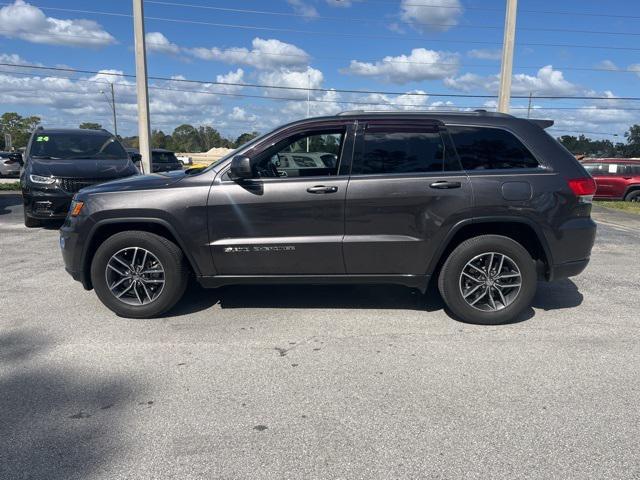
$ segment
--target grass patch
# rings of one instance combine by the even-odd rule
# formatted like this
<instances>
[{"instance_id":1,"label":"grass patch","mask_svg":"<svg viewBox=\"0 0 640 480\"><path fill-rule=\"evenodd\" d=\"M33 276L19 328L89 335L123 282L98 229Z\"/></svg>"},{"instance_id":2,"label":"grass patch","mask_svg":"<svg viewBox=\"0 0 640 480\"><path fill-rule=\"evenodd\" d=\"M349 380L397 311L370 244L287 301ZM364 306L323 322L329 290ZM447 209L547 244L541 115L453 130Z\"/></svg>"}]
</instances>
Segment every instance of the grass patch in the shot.
<instances>
[{"instance_id":1,"label":"grass patch","mask_svg":"<svg viewBox=\"0 0 640 480\"><path fill-rule=\"evenodd\" d=\"M19 180L14 182L6 183L0 183L0 191L19 191L20 189L20 184Z\"/></svg>"},{"instance_id":2,"label":"grass patch","mask_svg":"<svg viewBox=\"0 0 640 480\"><path fill-rule=\"evenodd\" d=\"M594 204L604 207L628 212L640 215L640 202L611 201L595 201Z\"/></svg>"}]
</instances>

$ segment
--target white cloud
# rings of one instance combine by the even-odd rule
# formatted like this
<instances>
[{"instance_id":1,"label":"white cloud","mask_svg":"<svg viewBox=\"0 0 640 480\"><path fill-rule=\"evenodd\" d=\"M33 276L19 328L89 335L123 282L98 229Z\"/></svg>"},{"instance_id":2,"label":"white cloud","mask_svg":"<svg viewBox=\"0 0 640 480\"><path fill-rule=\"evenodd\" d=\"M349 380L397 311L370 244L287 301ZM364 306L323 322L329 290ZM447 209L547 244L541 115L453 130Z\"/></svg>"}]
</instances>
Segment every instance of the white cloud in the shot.
<instances>
[{"instance_id":1,"label":"white cloud","mask_svg":"<svg viewBox=\"0 0 640 480\"><path fill-rule=\"evenodd\" d=\"M458 24L459 19L463 12L461 5L459 0L440 0L435 4L431 4L427 7L423 6L415 0L402 0L400 7L400 18L405 22L410 24L415 28L423 32L430 31L446 31Z\"/></svg>"},{"instance_id":2,"label":"white cloud","mask_svg":"<svg viewBox=\"0 0 640 480\"><path fill-rule=\"evenodd\" d=\"M521 73L513 75L511 93L514 95L525 95L531 92L535 95L573 95L581 91L579 86L568 81L564 77L562 71L554 70L551 64L540 68L535 76ZM456 78L451 77L444 80L444 84L448 87L457 90L468 92L476 90L482 90L493 93L497 92L499 87L499 75L482 76L471 73L467 73Z\"/></svg>"},{"instance_id":3,"label":"white cloud","mask_svg":"<svg viewBox=\"0 0 640 480\"><path fill-rule=\"evenodd\" d=\"M352 0L326 0L326 2L329 6L334 7L338 7L347 8L352 6L353 2Z\"/></svg>"},{"instance_id":4,"label":"white cloud","mask_svg":"<svg viewBox=\"0 0 640 480\"><path fill-rule=\"evenodd\" d=\"M467 54L470 58L474 58L484 60L500 60L502 56L502 49L473 49L469 51L468 50Z\"/></svg>"},{"instance_id":5,"label":"white cloud","mask_svg":"<svg viewBox=\"0 0 640 480\"><path fill-rule=\"evenodd\" d=\"M596 68L598 68L616 71L614 70L619 70L618 66L612 61L607 59L600 61L596 66Z\"/></svg>"},{"instance_id":6,"label":"white cloud","mask_svg":"<svg viewBox=\"0 0 640 480\"><path fill-rule=\"evenodd\" d=\"M640 76L640 64L632 64L628 66L628 70L630 70L636 72L637 75Z\"/></svg>"},{"instance_id":7,"label":"white cloud","mask_svg":"<svg viewBox=\"0 0 640 480\"><path fill-rule=\"evenodd\" d=\"M414 48L409 55L388 56L374 63L352 60L348 68L341 71L354 75L380 78L386 82L401 84L417 81L446 78L453 75L457 72L459 64L459 58L457 54L453 53L430 50L423 48Z\"/></svg>"},{"instance_id":8,"label":"white cloud","mask_svg":"<svg viewBox=\"0 0 640 480\"><path fill-rule=\"evenodd\" d=\"M318 12L314 6L309 4L302 0L287 0L287 3L293 7L294 12L305 17L309 18L313 18L318 16Z\"/></svg>"},{"instance_id":9,"label":"white cloud","mask_svg":"<svg viewBox=\"0 0 640 480\"><path fill-rule=\"evenodd\" d=\"M112 44L117 43L114 37L103 29L101 25L93 20L77 19L59 19L46 16L42 10L27 3L23 0L15 0L14 3L0 9L0 35L10 38L18 38L32 43L84 47L101 47Z\"/></svg>"},{"instance_id":10,"label":"white cloud","mask_svg":"<svg viewBox=\"0 0 640 480\"><path fill-rule=\"evenodd\" d=\"M257 116L253 114L249 114L245 109L237 106L232 108L232 112L228 114L228 119L235 121L241 121L254 122L257 120Z\"/></svg>"},{"instance_id":11,"label":"white cloud","mask_svg":"<svg viewBox=\"0 0 640 480\"><path fill-rule=\"evenodd\" d=\"M194 48L185 50L190 54L200 59L205 60L220 61L232 64L247 65L262 70L274 69L282 67L290 68L303 68L309 63L310 59L309 55L302 49L292 44L282 42L276 39L264 39L257 37L252 40L252 50L242 47L221 49L217 47L209 48Z\"/></svg>"},{"instance_id":12,"label":"white cloud","mask_svg":"<svg viewBox=\"0 0 640 480\"><path fill-rule=\"evenodd\" d=\"M293 90L279 89L265 89L266 94L272 96L288 97L304 99L307 97L307 88L321 88L324 77L323 73L319 70L309 67L304 71L300 71L284 69L275 71L266 71L259 74L259 83L269 85L284 87L293 87Z\"/></svg>"},{"instance_id":13,"label":"white cloud","mask_svg":"<svg viewBox=\"0 0 640 480\"><path fill-rule=\"evenodd\" d=\"M145 34L146 45L148 50L154 52L164 53L165 54L176 55L180 52L180 48L177 44L170 42L166 36L160 32L149 32Z\"/></svg>"}]
</instances>

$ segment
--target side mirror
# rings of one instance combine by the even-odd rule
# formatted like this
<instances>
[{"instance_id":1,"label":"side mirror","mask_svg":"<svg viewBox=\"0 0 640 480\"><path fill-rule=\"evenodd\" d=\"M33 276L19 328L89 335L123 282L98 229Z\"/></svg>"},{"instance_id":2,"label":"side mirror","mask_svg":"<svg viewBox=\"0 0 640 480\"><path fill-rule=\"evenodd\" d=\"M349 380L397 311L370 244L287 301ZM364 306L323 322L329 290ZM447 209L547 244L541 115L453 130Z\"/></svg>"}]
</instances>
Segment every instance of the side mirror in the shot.
<instances>
[{"instance_id":1,"label":"side mirror","mask_svg":"<svg viewBox=\"0 0 640 480\"><path fill-rule=\"evenodd\" d=\"M131 159L134 163L138 163L142 161L142 155L138 153L132 153L131 155Z\"/></svg>"},{"instance_id":2,"label":"side mirror","mask_svg":"<svg viewBox=\"0 0 640 480\"><path fill-rule=\"evenodd\" d=\"M8 158L13 161L16 162L22 166L24 166L24 162L22 154L19 152L13 152L9 154Z\"/></svg>"},{"instance_id":3,"label":"side mirror","mask_svg":"<svg viewBox=\"0 0 640 480\"><path fill-rule=\"evenodd\" d=\"M230 178L235 181L249 179L253 177L250 158L246 156L238 155L233 158L231 164L230 168L229 173Z\"/></svg>"}]
</instances>

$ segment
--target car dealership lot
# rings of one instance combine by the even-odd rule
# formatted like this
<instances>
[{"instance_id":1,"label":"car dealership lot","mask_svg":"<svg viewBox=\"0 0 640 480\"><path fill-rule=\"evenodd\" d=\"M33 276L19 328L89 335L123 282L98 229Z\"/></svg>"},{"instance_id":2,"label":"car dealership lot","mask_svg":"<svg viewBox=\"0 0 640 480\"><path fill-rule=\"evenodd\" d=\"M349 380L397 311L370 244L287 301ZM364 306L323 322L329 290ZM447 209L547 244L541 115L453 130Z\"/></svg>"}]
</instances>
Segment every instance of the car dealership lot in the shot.
<instances>
[{"instance_id":1,"label":"car dealership lot","mask_svg":"<svg viewBox=\"0 0 640 480\"><path fill-rule=\"evenodd\" d=\"M496 327L467 325L450 319L433 291L427 299L408 289L391 286L307 286L231 287L205 292L195 285L166 319L130 320L116 317L63 271L55 226L29 230L23 226L20 196L0 194L0 478L628 478L640 479L640 402L638 285L640 281L640 221L621 213L598 212L599 232L590 267L580 277L552 284L540 283L533 309L518 323Z\"/></svg>"}]
</instances>

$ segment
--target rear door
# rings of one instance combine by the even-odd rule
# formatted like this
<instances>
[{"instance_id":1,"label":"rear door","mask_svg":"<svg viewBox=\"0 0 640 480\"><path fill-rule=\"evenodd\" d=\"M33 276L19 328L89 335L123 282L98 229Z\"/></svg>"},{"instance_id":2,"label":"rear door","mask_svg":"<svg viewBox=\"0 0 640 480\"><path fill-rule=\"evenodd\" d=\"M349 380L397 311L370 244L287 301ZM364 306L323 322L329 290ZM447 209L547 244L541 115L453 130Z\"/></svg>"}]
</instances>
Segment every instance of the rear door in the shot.
<instances>
[{"instance_id":1,"label":"rear door","mask_svg":"<svg viewBox=\"0 0 640 480\"><path fill-rule=\"evenodd\" d=\"M226 172L219 174L210 192L208 208L211 250L218 275L332 275L345 273L342 249L346 189L353 146L352 122L340 121L316 126L302 126L286 132L249 152L255 179L239 182L232 181Z\"/></svg>"},{"instance_id":2,"label":"rear door","mask_svg":"<svg viewBox=\"0 0 640 480\"><path fill-rule=\"evenodd\" d=\"M359 125L351 177L347 191L344 249L346 271L350 274L425 274L433 256L448 229L462 219L467 218L472 201L472 194L468 178L462 170L443 125L438 121L411 122L411 126L388 121L378 120Z\"/></svg>"}]
</instances>

